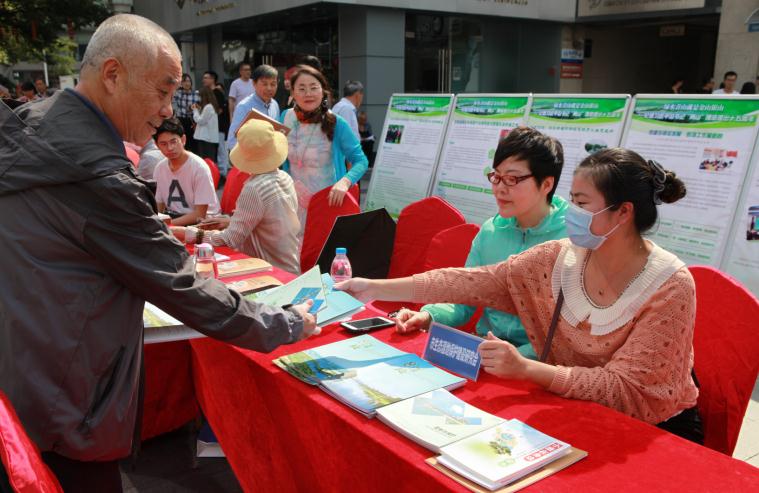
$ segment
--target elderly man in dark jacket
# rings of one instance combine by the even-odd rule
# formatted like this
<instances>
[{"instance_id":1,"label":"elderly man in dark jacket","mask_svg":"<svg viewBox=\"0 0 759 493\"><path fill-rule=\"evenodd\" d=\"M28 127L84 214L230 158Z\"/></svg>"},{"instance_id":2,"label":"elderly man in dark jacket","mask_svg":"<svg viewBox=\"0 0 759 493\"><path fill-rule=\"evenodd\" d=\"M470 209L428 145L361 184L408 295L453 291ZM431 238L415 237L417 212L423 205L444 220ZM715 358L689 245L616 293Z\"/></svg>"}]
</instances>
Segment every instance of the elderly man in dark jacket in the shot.
<instances>
[{"instance_id":1,"label":"elderly man in dark jacket","mask_svg":"<svg viewBox=\"0 0 759 493\"><path fill-rule=\"evenodd\" d=\"M0 285L0 389L9 396L25 427L63 483L65 491L105 491L122 489L116 460L129 454L136 425L142 352L142 312L145 299L206 335L246 348L265 352L319 332L307 303L286 310L251 303L215 280L196 280L190 256L157 217L155 200L144 181L135 175L123 147L122 140L144 144L171 113L171 100L181 75L180 53L170 35L152 22L134 15L117 15L105 21L94 34L84 57L80 83L75 90L59 91L50 98L22 106L14 112L0 103L0 270L5 278ZM86 484L88 475L97 487Z\"/></svg>"}]
</instances>

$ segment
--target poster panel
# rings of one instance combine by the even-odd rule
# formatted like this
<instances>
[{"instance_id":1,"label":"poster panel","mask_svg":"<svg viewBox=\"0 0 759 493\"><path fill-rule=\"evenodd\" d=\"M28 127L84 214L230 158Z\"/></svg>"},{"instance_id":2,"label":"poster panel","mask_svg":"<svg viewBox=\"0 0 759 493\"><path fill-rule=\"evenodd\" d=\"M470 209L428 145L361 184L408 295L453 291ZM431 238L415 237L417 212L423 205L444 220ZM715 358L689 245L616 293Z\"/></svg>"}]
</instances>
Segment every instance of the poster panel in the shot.
<instances>
[{"instance_id":1,"label":"poster panel","mask_svg":"<svg viewBox=\"0 0 759 493\"><path fill-rule=\"evenodd\" d=\"M564 165L556 193L569 201L569 193L573 173L579 163L587 156L601 149L618 146L622 137L626 115L630 101L630 96L618 94L602 95L576 95L536 94L533 98L526 124L561 141L564 153Z\"/></svg>"},{"instance_id":2,"label":"poster panel","mask_svg":"<svg viewBox=\"0 0 759 493\"><path fill-rule=\"evenodd\" d=\"M687 188L687 196L674 204L662 204L659 208L660 221L652 232L652 239L658 244L674 253L687 263L720 266L729 240L739 199L743 189L757 132L757 117L759 113L759 97L751 96L640 95L635 98L634 105L623 140L623 146L636 151L646 159L656 160L683 180Z\"/></svg>"},{"instance_id":3,"label":"poster panel","mask_svg":"<svg viewBox=\"0 0 759 493\"><path fill-rule=\"evenodd\" d=\"M382 132L378 137L379 141L377 155L373 169L366 202L366 209L371 210L385 207L392 217L396 218L404 207L427 196L433 179L449 116L452 107L453 95L394 94L389 103Z\"/></svg>"},{"instance_id":4,"label":"poster panel","mask_svg":"<svg viewBox=\"0 0 759 493\"><path fill-rule=\"evenodd\" d=\"M497 212L496 202L486 175L491 169L495 152L499 141L513 129L523 122L528 105L529 94L469 94L457 96L454 108L445 138L436 176L433 185L432 194L443 198L452 204L464 215L468 222L480 225Z\"/></svg>"}]
</instances>

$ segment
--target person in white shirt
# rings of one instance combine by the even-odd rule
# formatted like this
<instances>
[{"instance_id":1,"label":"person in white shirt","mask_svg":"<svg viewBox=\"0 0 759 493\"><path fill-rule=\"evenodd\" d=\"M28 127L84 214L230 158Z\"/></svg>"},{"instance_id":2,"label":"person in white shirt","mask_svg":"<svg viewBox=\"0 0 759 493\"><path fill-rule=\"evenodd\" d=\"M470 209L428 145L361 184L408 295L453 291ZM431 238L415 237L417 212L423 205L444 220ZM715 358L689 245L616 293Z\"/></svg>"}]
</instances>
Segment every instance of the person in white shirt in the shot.
<instances>
[{"instance_id":1,"label":"person in white shirt","mask_svg":"<svg viewBox=\"0 0 759 493\"><path fill-rule=\"evenodd\" d=\"M725 73L723 81L724 88L719 88L713 91L713 94L739 94L739 91L735 87L737 79L737 73L733 71L729 71Z\"/></svg>"},{"instance_id":2,"label":"person in white shirt","mask_svg":"<svg viewBox=\"0 0 759 493\"><path fill-rule=\"evenodd\" d=\"M140 158L137 171L140 177L144 178L146 180L153 180L153 176L155 168L159 162L165 159L165 156L160 152L153 139L149 139L147 143L142 147L139 153Z\"/></svg>"},{"instance_id":3,"label":"person in white shirt","mask_svg":"<svg viewBox=\"0 0 759 493\"><path fill-rule=\"evenodd\" d=\"M348 123L354 134L360 139L360 135L357 118L357 110L360 106L363 100L364 92L364 87L360 81L356 81L348 80L343 89L343 98L332 108L332 112L344 118Z\"/></svg>"},{"instance_id":4,"label":"person in white shirt","mask_svg":"<svg viewBox=\"0 0 759 493\"><path fill-rule=\"evenodd\" d=\"M172 225L185 225L194 224L205 218L207 214L213 215L218 213L219 207L210 170L203 159L185 149L186 137L180 121L174 117L165 120L157 130L154 138L158 147L166 158L157 165L154 172L154 178L157 186L155 196L159 212L164 212L172 216Z\"/></svg>"},{"instance_id":5,"label":"person in white shirt","mask_svg":"<svg viewBox=\"0 0 759 493\"><path fill-rule=\"evenodd\" d=\"M239 71L240 77L232 82L228 96L229 114L234 116L235 105L254 92L253 80L251 79L252 67L250 63L242 62L239 66Z\"/></svg>"},{"instance_id":6,"label":"person in white shirt","mask_svg":"<svg viewBox=\"0 0 759 493\"><path fill-rule=\"evenodd\" d=\"M171 227L172 231L177 238L188 243L207 242L215 246L229 246L248 255L266 260L276 267L295 274L300 273L299 253L300 247L298 235L301 226L298 217L298 200L292 178L285 172L278 169L288 155L288 142L284 134L276 131L270 123L261 120L251 119L240 128L237 144L230 154L230 160L236 168L251 175L245 183L238 199L236 209L231 219L223 218L211 218L199 224L197 228Z\"/></svg>"},{"instance_id":7,"label":"person in white shirt","mask_svg":"<svg viewBox=\"0 0 759 493\"><path fill-rule=\"evenodd\" d=\"M204 86L200 91L200 104L194 104L192 108L193 112L193 119L196 123L194 134L198 154L203 158L208 158L215 162L217 158L217 151L219 140L219 130L218 119L219 109L216 96L211 88Z\"/></svg>"}]
</instances>

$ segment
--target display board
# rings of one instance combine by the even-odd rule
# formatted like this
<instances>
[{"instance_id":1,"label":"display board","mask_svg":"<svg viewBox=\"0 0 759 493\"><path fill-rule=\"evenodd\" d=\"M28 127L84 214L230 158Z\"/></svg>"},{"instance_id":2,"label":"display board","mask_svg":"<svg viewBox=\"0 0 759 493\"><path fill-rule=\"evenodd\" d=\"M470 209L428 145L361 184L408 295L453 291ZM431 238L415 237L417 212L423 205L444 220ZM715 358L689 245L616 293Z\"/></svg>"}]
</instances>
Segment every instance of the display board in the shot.
<instances>
[{"instance_id":1,"label":"display board","mask_svg":"<svg viewBox=\"0 0 759 493\"><path fill-rule=\"evenodd\" d=\"M757 115L759 111L759 96L640 95L635 98L621 146L637 151L646 159L656 160L683 180L687 188L687 196L674 204L664 204L659 207L660 221L652 233L652 239L690 264L705 264L719 267L722 263L726 247L733 238L732 231L739 199L743 192L757 132Z\"/></svg>"},{"instance_id":2,"label":"display board","mask_svg":"<svg viewBox=\"0 0 759 493\"><path fill-rule=\"evenodd\" d=\"M529 94L464 94L457 96L444 141L439 164L431 193L444 199L453 205L466 217L467 221L479 225L498 211L490 183L485 176L491 169L495 152L499 141L512 129L523 123L528 108Z\"/></svg>"},{"instance_id":3,"label":"display board","mask_svg":"<svg viewBox=\"0 0 759 493\"><path fill-rule=\"evenodd\" d=\"M630 102L630 96L619 94L598 95L550 94L535 94L532 100L526 124L561 141L564 153L564 165L556 193L568 200L573 173L579 163L587 156L601 149L618 146L622 137L626 116Z\"/></svg>"},{"instance_id":4,"label":"display board","mask_svg":"<svg viewBox=\"0 0 759 493\"><path fill-rule=\"evenodd\" d=\"M738 206L735 216L733 232L725 257L720 269L734 277L747 287L755 296L759 297L759 138L755 145L747 179L744 186L744 192Z\"/></svg>"},{"instance_id":5,"label":"display board","mask_svg":"<svg viewBox=\"0 0 759 493\"><path fill-rule=\"evenodd\" d=\"M453 101L453 95L428 95L394 94L389 103L382 132L378 137L379 144L366 201L366 209L371 210L385 207L392 217L396 218L405 206L428 196L438 160Z\"/></svg>"}]
</instances>

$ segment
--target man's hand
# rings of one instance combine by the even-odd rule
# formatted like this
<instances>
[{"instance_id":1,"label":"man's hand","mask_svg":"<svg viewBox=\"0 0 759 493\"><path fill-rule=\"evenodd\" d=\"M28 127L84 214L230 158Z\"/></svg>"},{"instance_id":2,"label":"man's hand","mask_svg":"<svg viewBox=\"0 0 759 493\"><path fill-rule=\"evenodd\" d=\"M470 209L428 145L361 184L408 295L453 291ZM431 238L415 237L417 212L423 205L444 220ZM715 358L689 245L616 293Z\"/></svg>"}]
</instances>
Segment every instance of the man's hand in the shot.
<instances>
[{"instance_id":1,"label":"man's hand","mask_svg":"<svg viewBox=\"0 0 759 493\"><path fill-rule=\"evenodd\" d=\"M182 226L170 226L169 228L172 233L179 241L183 243L185 242L186 234L186 228Z\"/></svg>"},{"instance_id":2,"label":"man's hand","mask_svg":"<svg viewBox=\"0 0 759 493\"><path fill-rule=\"evenodd\" d=\"M328 198L328 204L333 207L342 205L345 195L350 187L352 183L346 178L342 178L335 183L329 193Z\"/></svg>"},{"instance_id":3,"label":"man's hand","mask_svg":"<svg viewBox=\"0 0 759 493\"><path fill-rule=\"evenodd\" d=\"M396 331L400 333L407 333L419 330L425 331L428 330L431 324L432 320L430 313L422 311L414 311L406 308L402 308L395 317L396 327Z\"/></svg>"},{"instance_id":4,"label":"man's hand","mask_svg":"<svg viewBox=\"0 0 759 493\"><path fill-rule=\"evenodd\" d=\"M230 223L231 219L230 217L221 216L219 217L208 217L203 220L197 224L197 227L204 230L222 230L228 227Z\"/></svg>"},{"instance_id":5,"label":"man's hand","mask_svg":"<svg viewBox=\"0 0 759 493\"><path fill-rule=\"evenodd\" d=\"M301 340L305 339L313 335L319 335L321 332L321 328L316 325L316 317L309 312L313 305L313 300L308 300L302 304L294 305L291 307L300 314L303 320L303 329L301 337Z\"/></svg>"}]
</instances>

